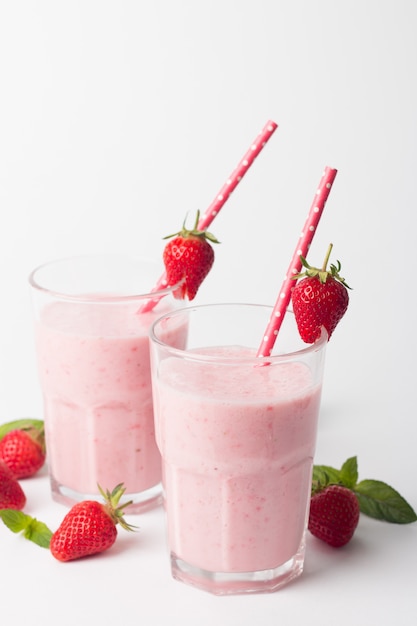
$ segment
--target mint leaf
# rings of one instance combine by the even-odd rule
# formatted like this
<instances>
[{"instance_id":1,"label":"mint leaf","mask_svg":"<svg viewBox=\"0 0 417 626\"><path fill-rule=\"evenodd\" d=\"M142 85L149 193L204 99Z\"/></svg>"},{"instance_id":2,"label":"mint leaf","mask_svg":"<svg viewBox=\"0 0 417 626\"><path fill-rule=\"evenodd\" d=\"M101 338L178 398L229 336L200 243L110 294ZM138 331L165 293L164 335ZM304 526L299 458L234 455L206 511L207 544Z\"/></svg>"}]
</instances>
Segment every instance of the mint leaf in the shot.
<instances>
[{"instance_id":1,"label":"mint leaf","mask_svg":"<svg viewBox=\"0 0 417 626\"><path fill-rule=\"evenodd\" d=\"M21 419L10 421L1 425L0 426L0 440L9 432L16 429L25 429L33 427L41 431L44 425L43 420L31 418L21 418Z\"/></svg>"},{"instance_id":2,"label":"mint leaf","mask_svg":"<svg viewBox=\"0 0 417 626\"><path fill-rule=\"evenodd\" d=\"M358 480L358 470L357 457L355 456L346 460L342 467L340 471L340 479L342 484L346 487L350 489L354 488Z\"/></svg>"},{"instance_id":3,"label":"mint leaf","mask_svg":"<svg viewBox=\"0 0 417 626\"><path fill-rule=\"evenodd\" d=\"M40 546L40 547L49 548L52 535L51 530L44 523L39 521L35 518L33 518L29 526L25 529L24 534L25 538Z\"/></svg>"},{"instance_id":4,"label":"mint leaf","mask_svg":"<svg viewBox=\"0 0 417 626\"><path fill-rule=\"evenodd\" d=\"M313 465L313 481L320 481L321 485L332 484L341 484L348 488L353 489L357 482L358 478L358 468L357 457L353 456L345 461L340 470L334 468L326 465ZM327 477L326 482L323 482L323 477Z\"/></svg>"},{"instance_id":5,"label":"mint leaf","mask_svg":"<svg viewBox=\"0 0 417 626\"><path fill-rule=\"evenodd\" d=\"M324 465L313 465L313 482L319 483L323 485L334 483L338 484L341 480L340 471L332 467Z\"/></svg>"},{"instance_id":6,"label":"mint leaf","mask_svg":"<svg viewBox=\"0 0 417 626\"><path fill-rule=\"evenodd\" d=\"M358 483L358 468L357 457L353 456L346 460L340 470L324 465L313 465L312 494L330 484L340 484L352 490L357 496L361 512L370 517L388 522L400 524L407 524L417 521L417 514L406 500L394 489L382 481L372 480L363 480Z\"/></svg>"},{"instance_id":7,"label":"mint leaf","mask_svg":"<svg viewBox=\"0 0 417 626\"><path fill-rule=\"evenodd\" d=\"M361 512L370 517L392 523L405 524L417 521L417 516L414 510L402 496L394 489L382 481L372 480L363 480L355 486L354 491L358 498Z\"/></svg>"},{"instance_id":8,"label":"mint leaf","mask_svg":"<svg viewBox=\"0 0 417 626\"><path fill-rule=\"evenodd\" d=\"M40 547L49 548L52 532L44 523L20 511L12 509L0 509L0 517L4 523L12 532L17 533L22 532L25 538L40 546Z\"/></svg>"},{"instance_id":9,"label":"mint leaf","mask_svg":"<svg viewBox=\"0 0 417 626\"><path fill-rule=\"evenodd\" d=\"M30 517L21 511L12 509L0 509L0 516L6 526L13 532L17 533L23 531L29 523Z\"/></svg>"}]
</instances>

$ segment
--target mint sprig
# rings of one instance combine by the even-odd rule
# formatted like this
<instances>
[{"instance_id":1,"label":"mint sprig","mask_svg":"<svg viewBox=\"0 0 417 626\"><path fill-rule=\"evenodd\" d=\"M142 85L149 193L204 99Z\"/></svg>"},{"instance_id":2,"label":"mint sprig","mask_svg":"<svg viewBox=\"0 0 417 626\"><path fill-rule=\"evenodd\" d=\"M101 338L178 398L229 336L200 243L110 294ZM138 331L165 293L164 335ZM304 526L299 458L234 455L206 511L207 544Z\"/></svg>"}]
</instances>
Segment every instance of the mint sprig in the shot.
<instances>
[{"instance_id":1,"label":"mint sprig","mask_svg":"<svg viewBox=\"0 0 417 626\"><path fill-rule=\"evenodd\" d=\"M29 429L34 428L38 430L43 430L44 424L43 420L34 418L21 418L0 425L0 440L9 432L16 429L25 430Z\"/></svg>"},{"instance_id":2,"label":"mint sprig","mask_svg":"<svg viewBox=\"0 0 417 626\"><path fill-rule=\"evenodd\" d=\"M331 484L340 484L352 490L357 496L361 512L372 518L399 524L407 524L417 521L417 515L409 503L391 486L381 481L368 479L359 481L357 456L348 458L339 470L325 465L313 465L312 493Z\"/></svg>"},{"instance_id":3,"label":"mint sprig","mask_svg":"<svg viewBox=\"0 0 417 626\"><path fill-rule=\"evenodd\" d=\"M52 535L52 531L43 523L19 510L9 509L0 509L0 517L6 526L14 533L23 533L25 539L29 540L41 547L49 548Z\"/></svg>"}]
</instances>

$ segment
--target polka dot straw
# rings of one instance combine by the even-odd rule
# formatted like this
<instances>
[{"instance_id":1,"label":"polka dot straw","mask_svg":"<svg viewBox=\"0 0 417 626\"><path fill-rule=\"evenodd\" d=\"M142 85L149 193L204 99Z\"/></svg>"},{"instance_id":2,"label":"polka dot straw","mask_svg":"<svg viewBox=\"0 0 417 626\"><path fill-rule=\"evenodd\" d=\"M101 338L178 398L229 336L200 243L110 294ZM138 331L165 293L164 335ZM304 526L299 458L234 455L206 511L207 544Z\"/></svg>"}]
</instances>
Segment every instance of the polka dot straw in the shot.
<instances>
[{"instance_id":1,"label":"polka dot straw","mask_svg":"<svg viewBox=\"0 0 417 626\"><path fill-rule=\"evenodd\" d=\"M239 163L237 167L232 173L218 193L213 201L199 220L198 225L198 230L206 230L219 212L233 191L244 176L272 135L277 128L277 123L269 120L257 137L252 143L250 147Z\"/></svg>"},{"instance_id":2,"label":"polka dot straw","mask_svg":"<svg viewBox=\"0 0 417 626\"><path fill-rule=\"evenodd\" d=\"M235 169L217 194L215 198L200 218L197 226L199 230L206 230L228 199L233 191L245 175L278 126L274 121L269 120L253 142ZM160 298L149 299L140 309L140 313L152 310ZM167 282L165 272L160 278L152 290L151 293L167 287Z\"/></svg>"},{"instance_id":3,"label":"polka dot straw","mask_svg":"<svg viewBox=\"0 0 417 626\"><path fill-rule=\"evenodd\" d=\"M257 353L258 357L270 356L291 298L291 292L296 282L292 277L301 271L302 265L300 259L300 255L306 257L315 233L333 183L338 170L326 167L323 173L319 186L317 190L301 235L296 247L290 264L280 290L267 327Z\"/></svg>"}]
</instances>

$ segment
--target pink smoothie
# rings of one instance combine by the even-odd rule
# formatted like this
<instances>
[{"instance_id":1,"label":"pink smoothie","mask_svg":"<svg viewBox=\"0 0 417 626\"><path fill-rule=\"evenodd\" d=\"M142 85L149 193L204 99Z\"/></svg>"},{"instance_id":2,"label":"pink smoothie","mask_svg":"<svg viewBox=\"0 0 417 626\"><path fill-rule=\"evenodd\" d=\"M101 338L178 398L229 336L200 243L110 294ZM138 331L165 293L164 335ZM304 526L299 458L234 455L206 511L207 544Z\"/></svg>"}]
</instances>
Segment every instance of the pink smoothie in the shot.
<instances>
[{"instance_id":1,"label":"pink smoothie","mask_svg":"<svg viewBox=\"0 0 417 626\"><path fill-rule=\"evenodd\" d=\"M156 437L164 462L164 477L169 545L173 554L192 566L214 572L249 572L276 568L291 559L303 545L317 427L321 388L313 385L310 371L304 363L281 363L273 366L257 367L239 364L228 367L170 358L161 362L155 392Z\"/></svg>"},{"instance_id":2,"label":"pink smoothie","mask_svg":"<svg viewBox=\"0 0 417 626\"><path fill-rule=\"evenodd\" d=\"M149 356L148 331L151 323L156 317L170 308L168 302L158 306L158 312L138 314L138 302L110 304L58 302L47 306L42 312L36 328L36 337L40 379L44 400L48 461L52 482L82 494L97 494L97 483L109 491L119 483L124 482L127 494L136 494L159 484L161 479L160 455L155 442Z\"/></svg>"}]
</instances>

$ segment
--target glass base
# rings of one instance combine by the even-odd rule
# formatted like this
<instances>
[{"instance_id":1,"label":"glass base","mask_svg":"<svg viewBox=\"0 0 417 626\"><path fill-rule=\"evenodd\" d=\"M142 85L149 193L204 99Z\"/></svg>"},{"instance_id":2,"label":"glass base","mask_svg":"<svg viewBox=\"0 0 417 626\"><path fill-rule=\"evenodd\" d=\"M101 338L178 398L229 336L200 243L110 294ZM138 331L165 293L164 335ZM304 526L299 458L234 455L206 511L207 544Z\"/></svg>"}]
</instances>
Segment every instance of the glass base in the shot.
<instances>
[{"instance_id":1,"label":"glass base","mask_svg":"<svg viewBox=\"0 0 417 626\"><path fill-rule=\"evenodd\" d=\"M218 572L208 571L189 564L184 561L171 552L171 569L173 578L180 581L216 595L225 595L275 592L301 575L303 571L305 547L303 545L296 555L283 564L272 569L249 572Z\"/></svg>"},{"instance_id":2,"label":"glass base","mask_svg":"<svg viewBox=\"0 0 417 626\"><path fill-rule=\"evenodd\" d=\"M162 486L159 482L158 484L148 489L138 493L125 493L121 499L120 504L125 502L132 501L132 504L125 508L126 514L135 514L142 513L148 510L154 509L162 504ZM79 502L86 500L93 500L102 501L101 495L96 494L81 493L60 484L53 478L51 478L51 485L52 497L55 501L70 507Z\"/></svg>"}]
</instances>

